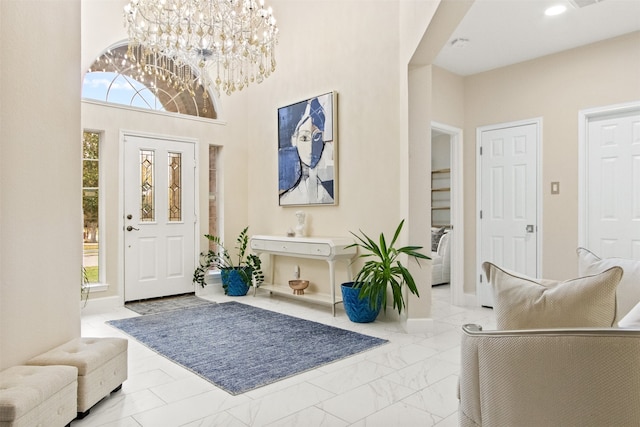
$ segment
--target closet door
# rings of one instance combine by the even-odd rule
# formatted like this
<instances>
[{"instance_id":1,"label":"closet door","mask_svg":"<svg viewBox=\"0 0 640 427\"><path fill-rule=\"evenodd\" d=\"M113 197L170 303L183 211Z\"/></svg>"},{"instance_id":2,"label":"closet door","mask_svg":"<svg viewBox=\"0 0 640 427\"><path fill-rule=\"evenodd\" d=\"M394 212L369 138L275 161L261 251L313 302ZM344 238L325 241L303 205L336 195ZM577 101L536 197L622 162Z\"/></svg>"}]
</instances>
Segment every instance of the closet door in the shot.
<instances>
[{"instance_id":1,"label":"closet door","mask_svg":"<svg viewBox=\"0 0 640 427\"><path fill-rule=\"evenodd\" d=\"M486 261L492 262L504 268L532 277L537 277L538 255L538 174L537 156L538 152L538 123L531 123L491 129L481 131L480 162L480 228L479 245L480 249L478 297L482 306L493 306L493 296L491 288L481 269L481 264Z\"/></svg>"},{"instance_id":2,"label":"closet door","mask_svg":"<svg viewBox=\"0 0 640 427\"><path fill-rule=\"evenodd\" d=\"M615 117L593 118L588 122L587 165L585 197L587 206L587 230L586 247L601 257L618 257L640 259L640 112L636 111Z\"/></svg>"}]
</instances>

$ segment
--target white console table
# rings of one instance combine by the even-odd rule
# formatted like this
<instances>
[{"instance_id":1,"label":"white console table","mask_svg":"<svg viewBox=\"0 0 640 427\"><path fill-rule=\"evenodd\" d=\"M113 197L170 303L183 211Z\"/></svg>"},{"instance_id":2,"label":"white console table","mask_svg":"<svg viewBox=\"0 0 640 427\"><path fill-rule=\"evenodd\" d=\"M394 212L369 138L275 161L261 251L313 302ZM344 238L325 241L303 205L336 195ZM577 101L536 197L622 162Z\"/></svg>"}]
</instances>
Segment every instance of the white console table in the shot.
<instances>
[{"instance_id":1,"label":"white console table","mask_svg":"<svg viewBox=\"0 0 640 427\"><path fill-rule=\"evenodd\" d=\"M275 293L322 304L332 305L332 314L335 316L335 306L343 300L336 298L335 281L335 261L344 260L348 263L347 269L350 280L352 276L350 261L357 253L357 247L346 248L354 243L353 239L346 237L292 237L257 235L250 238L250 246L252 251L259 255L266 252L271 258L271 282L263 283L259 288ZM328 294L317 292L306 292L302 295L294 295L292 290L287 283L283 285L274 283L275 259L277 255L282 256L314 259L326 261L329 266L329 278L330 288Z\"/></svg>"}]
</instances>

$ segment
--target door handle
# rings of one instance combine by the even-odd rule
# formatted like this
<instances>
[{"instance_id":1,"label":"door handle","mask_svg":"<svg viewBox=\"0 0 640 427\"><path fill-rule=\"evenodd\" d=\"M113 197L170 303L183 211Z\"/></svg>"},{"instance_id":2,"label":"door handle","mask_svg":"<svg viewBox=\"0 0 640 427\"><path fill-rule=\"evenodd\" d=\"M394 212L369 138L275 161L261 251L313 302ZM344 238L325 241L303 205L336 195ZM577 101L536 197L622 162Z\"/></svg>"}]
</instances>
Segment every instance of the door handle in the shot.
<instances>
[{"instance_id":1,"label":"door handle","mask_svg":"<svg viewBox=\"0 0 640 427\"><path fill-rule=\"evenodd\" d=\"M126 227L127 232L128 231L130 231L134 230L139 231L139 229L134 227L130 225Z\"/></svg>"},{"instance_id":2,"label":"door handle","mask_svg":"<svg viewBox=\"0 0 640 427\"><path fill-rule=\"evenodd\" d=\"M526 232L529 233L533 233L534 231L534 225L531 224L526 226Z\"/></svg>"}]
</instances>

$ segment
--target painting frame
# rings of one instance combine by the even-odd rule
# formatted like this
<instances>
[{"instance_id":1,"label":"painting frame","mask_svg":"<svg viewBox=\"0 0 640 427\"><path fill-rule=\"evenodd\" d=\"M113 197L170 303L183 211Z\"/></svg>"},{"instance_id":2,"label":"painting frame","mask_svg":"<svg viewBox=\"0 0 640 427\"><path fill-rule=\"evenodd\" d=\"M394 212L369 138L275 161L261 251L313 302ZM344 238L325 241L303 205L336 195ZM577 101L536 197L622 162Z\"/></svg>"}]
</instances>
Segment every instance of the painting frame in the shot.
<instances>
[{"instance_id":1,"label":"painting frame","mask_svg":"<svg viewBox=\"0 0 640 427\"><path fill-rule=\"evenodd\" d=\"M338 174L337 95L337 91L330 91L278 108L278 203L280 207L295 206L336 206L338 202Z\"/></svg>"}]
</instances>

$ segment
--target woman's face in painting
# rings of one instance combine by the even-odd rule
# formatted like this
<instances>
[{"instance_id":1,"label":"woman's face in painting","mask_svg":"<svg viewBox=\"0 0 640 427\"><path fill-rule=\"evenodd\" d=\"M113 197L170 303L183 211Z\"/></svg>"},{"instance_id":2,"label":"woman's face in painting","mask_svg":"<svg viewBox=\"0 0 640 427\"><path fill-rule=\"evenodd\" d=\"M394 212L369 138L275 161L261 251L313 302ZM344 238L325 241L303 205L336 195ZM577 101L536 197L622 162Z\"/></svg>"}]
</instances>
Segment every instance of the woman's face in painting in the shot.
<instances>
[{"instance_id":1,"label":"woman's face in painting","mask_svg":"<svg viewBox=\"0 0 640 427\"><path fill-rule=\"evenodd\" d=\"M306 116L301 120L301 124L298 126L297 131L293 136L292 144L297 147L298 152L301 162L307 166L311 167L315 167L320 157L323 146L323 132L314 125L310 116Z\"/></svg>"}]
</instances>

